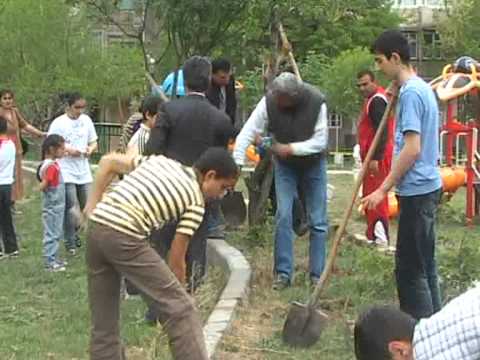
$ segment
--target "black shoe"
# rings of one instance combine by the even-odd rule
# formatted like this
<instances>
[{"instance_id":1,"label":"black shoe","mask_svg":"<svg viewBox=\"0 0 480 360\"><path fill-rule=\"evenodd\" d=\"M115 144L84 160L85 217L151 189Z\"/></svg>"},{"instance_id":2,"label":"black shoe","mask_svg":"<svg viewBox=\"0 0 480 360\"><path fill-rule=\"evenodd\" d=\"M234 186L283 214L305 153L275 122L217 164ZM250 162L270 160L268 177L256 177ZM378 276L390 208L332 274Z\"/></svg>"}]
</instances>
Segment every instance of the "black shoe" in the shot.
<instances>
[{"instance_id":1,"label":"black shoe","mask_svg":"<svg viewBox=\"0 0 480 360\"><path fill-rule=\"evenodd\" d=\"M77 248L80 248L82 245L82 243L80 239L78 237L75 241L75 244Z\"/></svg>"},{"instance_id":2,"label":"black shoe","mask_svg":"<svg viewBox=\"0 0 480 360\"><path fill-rule=\"evenodd\" d=\"M291 286L290 280L286 275L278 274L277 275L273 283L272 288L279 291Z\"/></svg>"},{"instance_id":3,"label":"black shoe","mask_svg":"<svg viewBox=\"0 0 480 360\"><path fill-rule=\"evenodd\" d=\"M157 324L159 321L159 317L155 310L154 311L152 307L149 307L146 313L144 318L145 322L149 325L157 325Z\"/></svg>"}]
</instances>

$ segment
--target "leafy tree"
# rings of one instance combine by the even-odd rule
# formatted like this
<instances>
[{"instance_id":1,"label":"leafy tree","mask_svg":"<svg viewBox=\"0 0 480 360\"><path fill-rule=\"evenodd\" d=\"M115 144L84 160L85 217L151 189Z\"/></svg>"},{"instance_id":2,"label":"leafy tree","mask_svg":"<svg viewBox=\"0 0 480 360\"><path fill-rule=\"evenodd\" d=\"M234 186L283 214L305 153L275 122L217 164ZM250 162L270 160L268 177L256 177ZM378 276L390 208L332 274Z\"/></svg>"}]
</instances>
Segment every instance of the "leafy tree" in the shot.
<instances>
[{"instance_id":1,"label":"leafy tree","mask_svg":"<svg viewBox=\"0 0 480 360\"><path fill-rule=\"evenodd\" d=\"M231 31L236 34L227 50L236 59L238 64L244 64L248 68L261 62L271 44L270 33L270 25L274 17L274 11L282 23L293 46L297 59L304 60L309 53L313 52L324 55L332 59L342 51L356 47L369 47L374 39L385 29L397 27L401 20L400 16L391 10L390 1L384 0L356 0L352 1L324 0L251 0L244 14L245 18L239 26L234 25Z\"/></svg>"},{"instance_id":2,"label":"leafy tree","mask_svg":"<svg viewBox=\"0 0 480 360\"><path fill-rule=\"evenodd\" d=\"M480 13L478 10L480 7L480 0L459 0L455 1L449 1L449 7L447 7L447 16L439 19L439 31L442 45L442 49L447 58L452 59L464 55L468 55L480 59Z\"/></svg>"},{"instance_id":3,"label":"leafy tree","mask_svg":"<svg viewBox=\"0 0 480 360\"><path fill-rule=\"evenodd\" d=\"M303 66L303 76L305 80L316 85L326 94L330 111L343 115L346 118L354 118L359 112L362 100L360 95L356 86L357 80L356 76L359 71L366 69L372 69L374 62L373 57L367 49L358 47L353 49L344 51L331 61L324 55L319 55L315 53L309 54Z\"/></svg>"},{"instance_id":4,"label":"leafy tree","mask_svg":"<svg viewBox=\"0 0 480 360\"><path fill-rule=\"evenodd\" d=\"M0 31L3 35L0 45L0 66L5 70L0 73L0 82L2 86L11 88L16 92L18 101L28 118L38 123L49 119L55 110L55 100L61 92L76 90L83 92L86 96L100 102L113 98L125 96L142 88L143 78L141 63L141 54L132 48L112 47L106 52L93 34L93 30L82 7L74 7L61 1L39 0L17 0L5 2L0 15Z\"/></svg>"}]
</instances>

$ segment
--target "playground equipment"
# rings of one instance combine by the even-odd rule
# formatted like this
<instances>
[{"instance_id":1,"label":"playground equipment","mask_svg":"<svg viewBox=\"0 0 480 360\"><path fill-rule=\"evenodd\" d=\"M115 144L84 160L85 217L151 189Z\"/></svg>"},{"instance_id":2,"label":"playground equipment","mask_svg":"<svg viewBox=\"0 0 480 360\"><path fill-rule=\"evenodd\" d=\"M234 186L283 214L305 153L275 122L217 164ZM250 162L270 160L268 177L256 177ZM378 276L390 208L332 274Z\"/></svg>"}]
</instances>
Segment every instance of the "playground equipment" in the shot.
<instances>
[{"instance_id":1,"label":"playground equipment","mask_svg":"<svg viewBox=\"0 0 480 360\"><path fill-rule=\"evenodd\" d=\"M466 184L466 171L464 167L443 167L439 169L442 180L442 188L444 195L451 197L458 189ZM398 217L399 210L398 205L398 201L393 191L388 194L388 214L390 218Z\"/></svg>"},{"instance_id":2,"label":"playground equipment","mask_svg":"<svg viewBox=\"0 0 480 360\"><path fill-rule=\"evenodd\" d=\"M443 108L443 119L440 131L440 171L444 196L451 197L461 186L466 186L466 225L472 224L474 216L479 214L480 192L480 172L479 167L480 157L478 135L480 128L480 63L469 57L460 57L454 64L445 65L441 75L430 82L440 101ZM394 217L398 215L398 203L394 193L389 193L389 216Z\"/></svg>"},{"instance_id":3,"label":"playground equipment","mask_svg":"<svg viewBox=\"0 0 480 360\"><path fill-rule=\"evenodd\" d=\"M461 186L466 185L466 224L471 224L475 215L478 215L480 195L479 191L480 177L479 164L480 158L478 136L478 132L480 128L480 64L472 58L466 57L461 57L453 64L445 66L440 77L433 80L430 84L437 94L443 106L443 121L440 131L440 146L443 187L445 193L450 196Z\"/></svg>"}]
</instances>

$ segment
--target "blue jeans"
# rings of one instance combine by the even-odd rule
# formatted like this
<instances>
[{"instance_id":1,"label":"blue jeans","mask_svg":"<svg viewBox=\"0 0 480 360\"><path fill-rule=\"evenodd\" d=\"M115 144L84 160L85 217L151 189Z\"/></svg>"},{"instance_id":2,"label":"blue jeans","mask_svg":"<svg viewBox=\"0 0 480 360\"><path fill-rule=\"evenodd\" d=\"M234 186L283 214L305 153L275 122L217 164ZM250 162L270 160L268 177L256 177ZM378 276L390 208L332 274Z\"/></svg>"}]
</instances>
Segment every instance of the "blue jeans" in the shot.
<instances>
[{"instance_id":1,"label":"blue jeans","mask_svg":"<svg viewBox=\"0 0 480 360\"><path fill-rule=\"evenodd\" d=\"M75 207L79 207L82 211L85 206L87 200L90 184L83 184L65 183L65 206L64 227L65 245L68 251L70 249L75 249L79 243L79 237L76 226L76 222L73 215L72 211Z\"/></svg>"},{"instance_id":2,"label":"blue jeans","mask_svg":"<svg viewBox=\"0 0 480 360\"><path fill-rule=\"evenodd\" d=\"M44 191L43 196L42 218L44 231L43 244L43 253L45 261L47 265L52 264L57 260L58 249L63 233L63 228L65 208L65 185L62 183L55 188L51 187Z\"/></svg>"},{"instance_id":3,"label":"blue jeans","mask_svg":"<svg viewBox=\"0 0 480 360\"><path fill-rule=\"evenodd\" d=\"M395 272L400 306L401 310L408 313L416 319L428 317L441 309L441 301L435 257L436 230L435 225L437 208L442 191L438 190L431 193L417 196L399 197L400 212L396 252L396 265Z\"/></svg>"},{"instance_id":4,"label":"blue jeans","mask_svg":"<svg viewBox=\"0 0 480 360\"><path fill-rule=\"evenodd\" d=\"M326 158L323 154L316 162L306 169L300 170L278 159L274 159L274 167L275 185L277 205L275 235L275 259L274 270L276 274L285 276L291 279L293 271L293 246L294 236L292 216L292 208L294 200L297 196L298 185L302 186L305 196L307 217L310 233L309 264L310 277L319 278L324 268L325 262L325 252L326 240L328 235L327 202Z\"/></svg>"},{"instance_id":5,"label":"blue jeans","mask_svg":"<svg viewBox=\"0 0 480 360\"><path fill-rule=\"evenodd\" d=\"M221 205L221 200L213 200L207 205L209 209L207 220L206 218L207 224L208 233L207 237L212 238L224 238L225 226L225 220L222 212Z\"/></svg>"}]
</instances>

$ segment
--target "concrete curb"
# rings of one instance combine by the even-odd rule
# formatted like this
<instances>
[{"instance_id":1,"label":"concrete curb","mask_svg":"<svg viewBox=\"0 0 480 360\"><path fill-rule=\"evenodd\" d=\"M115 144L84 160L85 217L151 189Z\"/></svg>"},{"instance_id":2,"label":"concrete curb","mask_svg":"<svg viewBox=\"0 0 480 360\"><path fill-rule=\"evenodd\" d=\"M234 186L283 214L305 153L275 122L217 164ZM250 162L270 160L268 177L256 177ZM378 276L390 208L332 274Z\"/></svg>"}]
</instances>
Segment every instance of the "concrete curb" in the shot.
<instances>
[{"instance_id":1,"label":"concrete curb","mask_svg":"<svg viewBox=\"0 0 480 360\"><path fill-rule=\"evenodd\" d=\"M209 317L204 327L204 331L209 359L214 359L215 350L224 334L229 329L233 319L235 311L238 305L245 301L248 295L249 286L252 274L250 265L240 251L228 244L223 240L209 239L207 247L207 257L209 265L218 266L229 273L229 279L221 294L218 302Z\"/></svg>"}]
</instances>

